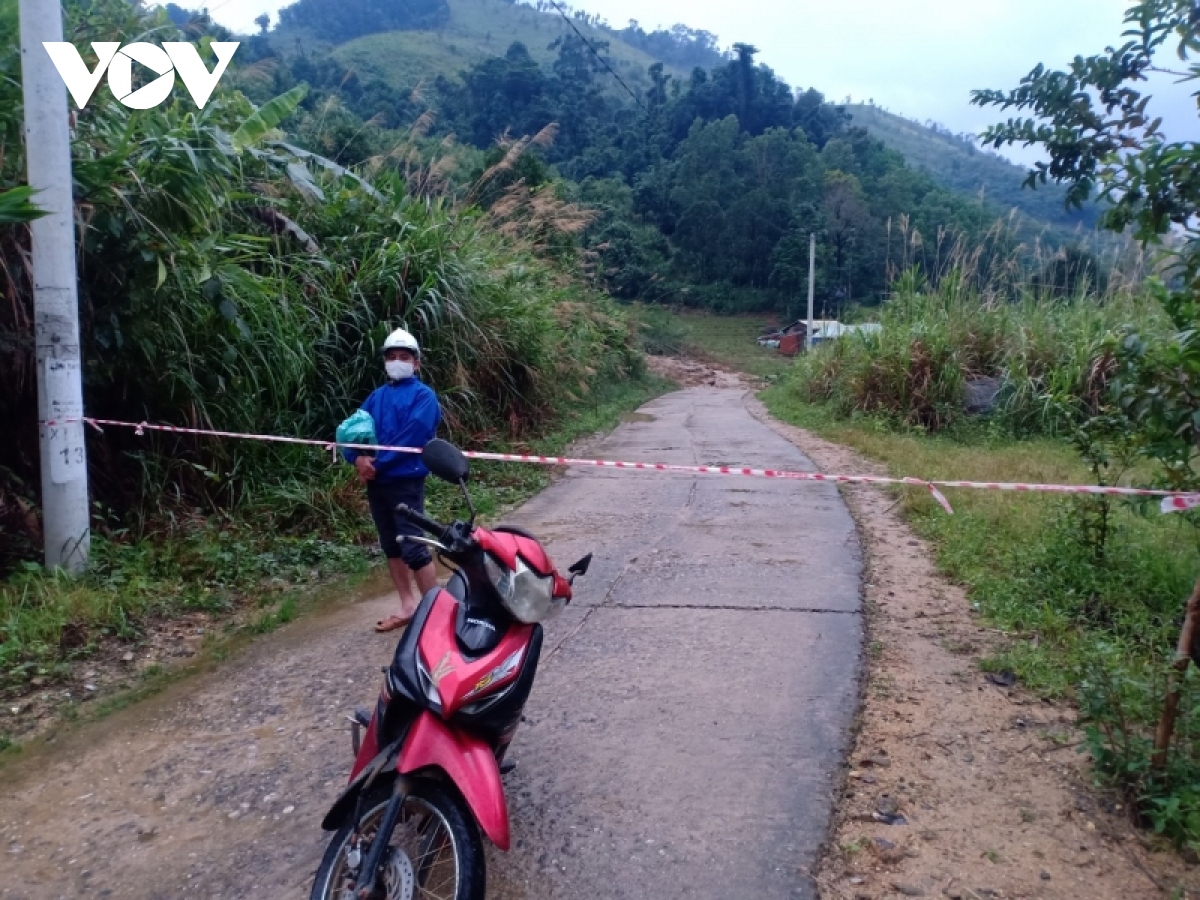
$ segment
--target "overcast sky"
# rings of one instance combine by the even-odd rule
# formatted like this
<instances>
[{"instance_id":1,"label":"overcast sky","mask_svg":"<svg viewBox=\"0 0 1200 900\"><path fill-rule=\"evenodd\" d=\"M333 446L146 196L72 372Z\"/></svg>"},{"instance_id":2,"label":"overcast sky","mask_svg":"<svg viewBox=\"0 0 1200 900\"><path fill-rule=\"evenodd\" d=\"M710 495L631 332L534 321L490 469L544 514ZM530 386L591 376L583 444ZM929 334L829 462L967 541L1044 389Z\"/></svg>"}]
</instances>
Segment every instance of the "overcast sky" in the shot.
<instances>
[{"instance_id":1,"label":"overcast sky","mask_svg":"<svg viewBox=\"0 0 1200 900\"><path fill-rule=\"evenodd\" d=\"M1091 55L1121 40L1123 12L1131 0L821 0L576 0L570 5L600 14L617 28L636 18L646 30L679 23L716 33L723 48L740 41L758 46L761 60L793 86L818 88L831 100L872 100L889 110L921 121L935 120L958 132L976 133L999 118L998 112L969 105L970 91L976 88L1012 88L1039 61L1060 69L1077 54ZM1190 91L1166 82L1155 90L1163 98L1156 112L1169 122L1172 139L1200 139L1200 127ZM209 7L217 21L244 31L254 31L253 18L263 11L274 14L290 0L210 0ZM1164 62L1176 62L1172 53Z\"/></svg>"}]
</instances>

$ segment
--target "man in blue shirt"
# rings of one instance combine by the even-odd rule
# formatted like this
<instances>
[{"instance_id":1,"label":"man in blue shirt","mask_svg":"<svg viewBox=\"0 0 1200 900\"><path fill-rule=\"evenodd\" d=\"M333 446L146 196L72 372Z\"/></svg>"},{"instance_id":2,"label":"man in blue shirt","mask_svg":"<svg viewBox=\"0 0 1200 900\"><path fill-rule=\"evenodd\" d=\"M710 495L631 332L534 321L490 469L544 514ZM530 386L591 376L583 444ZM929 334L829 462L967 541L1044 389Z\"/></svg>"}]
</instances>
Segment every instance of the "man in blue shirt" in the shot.
<instances>
[{"instance_id":1,"label":"man in blue shirt","mask_svg":"<svg viewBox=\"0 0 1200 900\"><path fill-rule=\"evenodd\" d=\"M429 473L418 455L381 451L376 459L359 451L345 450L344 457L356 467L360 479L366 486L371 511L401 604L400 613L380 621L375 628L380 632L394 631L411 623L423 595L437 585L436 571L429 548L419 544L399 541L403 535L420 536L423 531L395 514L396 507L403 503L420 512L424 512L425 481ZM377 439L382 446L423 448L435 438L441 419L441 410L435 393L416 377L420 364L420 346L408 331L398 330L389 336L383 347L388 383L371 394L361 408L374 419ZM412 581L415 576L418 591L414 593Z\"/></svg>"}]
</instances>

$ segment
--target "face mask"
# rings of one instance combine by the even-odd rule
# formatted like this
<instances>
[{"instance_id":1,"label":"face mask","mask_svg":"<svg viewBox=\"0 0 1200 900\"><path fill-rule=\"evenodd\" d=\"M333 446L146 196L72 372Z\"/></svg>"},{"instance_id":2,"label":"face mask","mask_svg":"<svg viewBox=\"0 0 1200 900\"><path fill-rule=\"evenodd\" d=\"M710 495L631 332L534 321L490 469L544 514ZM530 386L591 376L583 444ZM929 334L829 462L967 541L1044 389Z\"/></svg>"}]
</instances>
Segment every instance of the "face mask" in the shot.
<instances>
[{"instance_id":1,"label":"face mask","mask_svg":"<svg viewBox=\"0 0 1200 900\"><path fill-rule=\"evenodd\" d=\"M389 378L394 381L400 381L412 378L415 373L415 367L413 363L397 361L390 361L385 364L386 371Z\"/></svg>"}]
</instances>

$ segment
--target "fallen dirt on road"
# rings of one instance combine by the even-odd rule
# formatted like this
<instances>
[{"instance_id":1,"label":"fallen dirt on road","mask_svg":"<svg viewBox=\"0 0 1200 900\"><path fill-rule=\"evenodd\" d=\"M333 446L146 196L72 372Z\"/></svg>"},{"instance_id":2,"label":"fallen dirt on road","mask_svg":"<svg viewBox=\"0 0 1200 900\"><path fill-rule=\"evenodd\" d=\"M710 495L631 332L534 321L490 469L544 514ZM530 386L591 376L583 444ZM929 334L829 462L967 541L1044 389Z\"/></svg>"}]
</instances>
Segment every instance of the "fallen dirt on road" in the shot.
<instances>
[{"instance_id":1,"label":"fallen dirt on road","mask_svg":"<svg viewBox=\"0 0 1200 900\"><path fill-rule=\"evenodd\" d=\"M750 377L742 374L729 371L707 362L681 357L651 356L647 358L647 367L655 375L686 387L744 388L751 384Z\"/></svg>"},{"instance_id":2,"label":"fallen dirt on road","mask_svg":"<svg viewBox=\"0 0 1200 900\"><path fill-rule=\"evenodd\" d=\"M1200 896L1200 871L1135 828L1119 800L1096 793L1073 707L1042 702L1018 688L999 687L976 664L1002 639L973 616L965 590L936 572L932 548L914 534L896 507L896 496L877 488L855 486L842 491L858 523L866 554L865 592L870 648L863 704L841 804L823 860L814 874L823 897L859 900L922 896L967 900L1088 897L1092 900ZM793 442L825 472L884 474L881 467L844 447L771 419L759 402L751 401L751 412Z\"/></svg>"}]
</instances>

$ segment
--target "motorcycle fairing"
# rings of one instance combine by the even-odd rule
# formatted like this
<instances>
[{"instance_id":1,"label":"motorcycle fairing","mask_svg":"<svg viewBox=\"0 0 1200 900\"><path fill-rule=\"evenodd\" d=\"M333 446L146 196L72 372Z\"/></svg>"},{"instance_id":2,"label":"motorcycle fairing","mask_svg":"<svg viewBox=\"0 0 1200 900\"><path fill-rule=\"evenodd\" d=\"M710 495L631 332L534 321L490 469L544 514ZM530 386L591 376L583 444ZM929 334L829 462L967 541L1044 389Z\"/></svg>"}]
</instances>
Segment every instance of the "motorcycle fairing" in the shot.
<instances>
[{"instance_id":1,"label":"motorcycle fairing","mask_svg":"<svg viewBox=\"0 0 1200 900\"><path fill-rule=\"evenodd\" d=\"M505 636L511 624L511 619L493 610L473 608L464 602L460 602L456 616L456 635L460 649L469 658L480 658L493 653Z\"/></svg>"},{"instance_id":2,"label":"motorcycle fairing","mask_svg":"<svg viewBox=\"0 0 1200 900\"><path fill-rule=\"evenodd\" d=\"M534 626L513 624L492 652L478 659L465 659L458 644L456 633L459 605L453 597L443 592L433 603L428 615L428 620L420 636L418 651L441 700L441 711L446 718L451 718L467 703L497 692L516 680L531 642Z\"/></svg>"},{"instance_id":3,"label":"motorcycle fairing","mask_svg":"<svg viewBox=\"0 0 1200 900\"><path fill-rule=\"evenodd\" d=\"M510 830L508 813L498 765L492 750L484 741L461 731L452 731L434 714L423 711L410 730L399 755L397 770L402 775L412 774L424 769L435 768L444 772L463 796L484 833L500 850L507 851L510 846Z\"/></svg>"}]
</instances>

